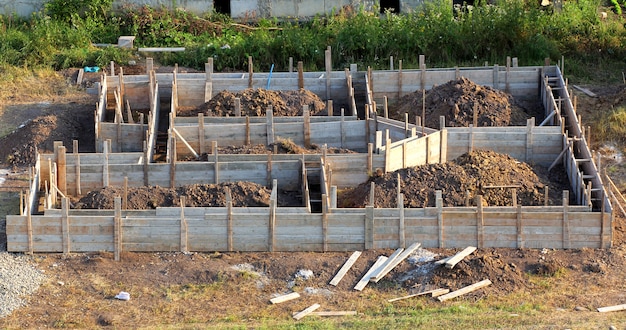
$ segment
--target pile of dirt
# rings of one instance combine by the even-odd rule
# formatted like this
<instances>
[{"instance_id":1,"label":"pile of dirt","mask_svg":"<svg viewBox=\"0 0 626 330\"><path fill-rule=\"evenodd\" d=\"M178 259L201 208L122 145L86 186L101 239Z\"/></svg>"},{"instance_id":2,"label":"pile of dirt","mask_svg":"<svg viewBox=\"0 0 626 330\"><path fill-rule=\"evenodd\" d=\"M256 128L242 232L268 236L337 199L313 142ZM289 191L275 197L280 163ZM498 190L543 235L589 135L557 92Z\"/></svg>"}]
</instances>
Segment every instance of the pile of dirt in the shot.
<instances>
[{"instance_id":1,"label":"pile of dirt","mask_svg":"<svg viewBox=\"0 0 626 330\"><path fill-rule=\"evenodd\" d=\"M472 203L475 196L482 195L485 203L490 206L501 206L512 205L512 188L516 189L518 203L525 206L536 205L544 205L544 193L546 184L550 186L548 190L554 192L549 201L549 205L559 205L562 197L561 191L568 189L567 178L551 174L544 170L535 171L531 166L507 155L485 150L477 150L465 154L452 161L441 164L429 164L406 168L376 176L354 188L345 190L338 197L339 207L365 207L369 201L371 181L375 183L374 206L381 208L397 208L397 188L400 183L400 191L404 196L404 206L410 208L435 207L435 190L442 190L443 206L465 206L468 191Z\"/></svg>"},{"instance_id":2,"label":"pile of dirt","mask_svg":"<svg viewBox=\"0 0 626 330\"><path fill-rule=\"evenodd\" d=\"M86 110L85 104L73 103L57 105L52 109L40 109L41 115L28 120L11 133L0 139L0 161L14 168L28 166L32 166L36 163L37 153L52 153L54 149L54 141L62 141L68 152L73 152L73 140L79 140L79 148L81 152L89 152L95 149L93 106ZM16 105L14 109L5 110L5 112L20 111Z\"/></svg>"},{"instance_id":3,"label":"pile of dirt","mask_svg":"<svg viewBox=\"0 0 626 330\"><path fill-rule=\"evenodd\" d=\"M512 96L502 91L486 86L479 85L466 78L462 77L439 86L434 86L431 90L425 91L426 99L423 103L423 92L419 90L401 97L397 103L389 106L389 117L404 121L405 112L409 114L409 121L414 123L416 115L421 117L424 105L425 126L440 129L440 117L445 116L445 125L449 127L492 126L525 125L525 119L534 114L529 114L520 106L516 106Z\"/></svg>"},{"instance_id":4,"label":"pile of dirt","mask_svg":"<svg viewBox=\"0 0 626 330\"><path fill-rule=\"evenodd\" d=\"M241 116L265 116L268 106L272 106L273 116L302 116L303 112L302 110L304 105L309 105L309 110L311 115L322 115L325 111L325 103L315 94L307 90L303 89L296 91L280 91L260 89L247 89L243 91L235 93L224 90L217 94L208 102L194 109L187 110L179 109L178 116L197 116L198 113L202 113L207 116L235 116L235 98L240 98Z\"/></svg>"},{"instance_id":5,"label":"pile of dirt","mask_svg":"<svg viewBox=\"0 0 626 330\"><path fill-rule=\"evenodd\" d=\"M242 182L211 184L199 184L187 185L176 188L167 188L156 186L127 188L127 209L134 209L138 210L153 209L157 207L173 207L180 206L180 197L186 197L185 206L190 207L226 207L226 195L229 190L234 207L264 207L269 205L270 201L271 189L255 183L242 181ZM124 188L110 186L97 190L91 191L78 200L73 202L75 209L114 209L114 197L124 196ZM294 206L294 198L284 191L278 195L278 206Z\"/></svg>"}]
</instances>

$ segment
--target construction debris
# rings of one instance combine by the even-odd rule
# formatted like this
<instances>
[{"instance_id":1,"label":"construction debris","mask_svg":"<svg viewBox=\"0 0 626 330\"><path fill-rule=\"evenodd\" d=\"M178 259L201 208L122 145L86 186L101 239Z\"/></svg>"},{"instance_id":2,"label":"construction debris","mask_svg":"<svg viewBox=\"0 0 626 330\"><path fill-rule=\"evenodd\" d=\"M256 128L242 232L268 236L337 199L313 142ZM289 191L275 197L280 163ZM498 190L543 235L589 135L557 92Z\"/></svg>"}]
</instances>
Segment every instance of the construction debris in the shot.
<instances>
[{"instance_id":1,"label":"construction debris","mask_svg":"<svg viewBox=\"0 0 626 330\"><path fill-rule=\"evenodd\" d=\"M377 260L367 272L355 286L353 290L362 291L365 286L367 285L370 279L373 272L374 272L383 264L388 260L388 257L384 256L380 256Z\"/></svg>"},{"instance_id":2,"label":"construction debris","mask_svg":"<svg viewBox=\"0 0 626 330\"><path fill-rule=\"evenodd\" d=\"M421 243L414 243L408 248L402 252L390 262L389 261L385 264L383 269L376 274L370 278L370 281L377 282L381 279L398 265L405 259L414 252L421 246Z\"/></svg>"},{"instance_id":3,"label":"construction debris","mask_svg":"<svg viewBox=\"0 0 626 330\"><path fill-rule=\"evenodd\" d=\"M431 294L431 297L437 297L447 293L451 290L447 289L443 289L439 288L439 289L430 290L418 293L405 296L391 299L388 300L388 302L393 302L410 298L424 295Z\"/></svg>"},{"instance_id":4,"label":"construction debris","mask_svg":"<svg viewBox=\"0 0 626 330\"><path fill-rule=\"evenodd\" d=\"M449 269L451 269L459 262L472 253L478 248L471 246L470 247L466 247L463 251L460 252L448 259L445 263L445 267Z\"/></svg>"},{"instance_id":5,"label":"construction debris","mask_svg":"<svg viewBox=\"0 0 626 330\"><path fill-rule=\"evenodd\" d=\"M336 286L341 280L356 261L359 257L361 255L361 251L355 251L350 257L344 264L342 267L329 283L331 285Z\"/></svg>"},{"instance_id":6,"label":"construction debris","mask_svg":"<svg viewBox=\"0 0 626 330\"><path fill-rule=\"evenodd\" d=\"M310 313L309 314L309 315L322 316L326 317L331 316L343 316L358 315L357 311L315 311ZM299 313L298 312L294 312L292 316L294 316Z\"/></svg>"},{"instance_id":7,"label":"construction debris","mask_svg":"<svg viewBox=\"0 0 626 330\"><path fill-rule=\"evenodd\" d=\"M317 304L317 303L310 306L304 310L300 312L299 312L293 316L294 319L299 320L308 315L320 307L320 304Z\"/></svg>"},{"instance_id":8,"label":"construction debris","mask_svg":"<svg viewBox=\"0 0 626 330\"><path fill-rule=\"evenodd\" d=\"M597 308L598 312L602 312L600 313L607 312L612 312L617 311L626 310L626 304L620 304L622 305L618 305L603 307Z\"/></svg>"},{"instance_id":9,"label":"construction debris","mask_svg":"<svg viewBox=\"0 0 626 330\"><path fill-rule=\"evenodd\" d=\"M296 299L300 297L300 294L296 292L292 292L292 293L287 294L270 299L270 301L272 304L276 304L291 300Z\"/></svg>"},{"instance_id":10,"label":"construction debris","mask_svg":"<svg viewBox=\"0 0 626 330\"><path fill-rule=\"evenodd\" d=\"M440 301L443 301L451 299L471 292L484 287L491 285L493 283L489 280L487 279L482 281L481 281L471 285L465 287L460 289L438 297L436 298Z\"/></svg>"}]
</instances>

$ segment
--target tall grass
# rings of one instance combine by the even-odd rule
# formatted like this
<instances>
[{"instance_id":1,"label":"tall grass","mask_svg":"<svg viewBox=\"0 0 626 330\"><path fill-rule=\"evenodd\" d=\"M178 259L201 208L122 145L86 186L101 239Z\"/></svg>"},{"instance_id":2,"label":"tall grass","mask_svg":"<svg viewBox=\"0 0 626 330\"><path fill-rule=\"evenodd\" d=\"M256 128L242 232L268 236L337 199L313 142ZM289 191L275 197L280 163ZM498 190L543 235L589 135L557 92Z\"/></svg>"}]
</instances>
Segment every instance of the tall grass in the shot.
<instances>
[{"instance_id":1,"label":"tall grass","mask_svg":"<svg viewBox=\"0 0 626 330\"><path fill-rule=\"evenodd\" d=\"M434 0L413 11L399 15L388 13L382 15L361 9L341 9L330 14L305 20L252 19L248 24L238 24L228 17L212 13L199 16L185 11L160 8L124 6L120 11L112 11L110 0L87 1L83 0L50 0L43 11L26 20L0 16L0 63L18 66L46 66L58 69L86 65L105 65L112 60L123 63L132 57L131 53L116 49L94 48L91 43L115 43L119 35L134 35L136 46L184 46L188 50L184 53L164 54L159 60L164 64L174 64L201 69L209 56L215 59L216 70L247 70L247 56L253 56L256 70L268 70L273 63L276 70L286 70L291 56L296 61L303 61L306 69L318 70L324 67L324 51L328 45L332 47L334 69L341 69L353 63L378 69L388 68L390 56L402 61L405 68L417 67L418 54L425 55L429 66L481 65L485 62L502 64L507 56L518 57L520 65L539 65L548 57L555 62L565 56L572 65L571 71L581 80L594 79L594 71L621 63L626 56L626 34L623 17L610 10L607 20L600 19L598 12L606 5L611 9L615 5L594 0L564 1L562 10L544 9L534 3L521 0L500 0L494 5L483 4L453 10L447 0ZM70 7L83 8L77 11L67 11Z\"/></svg>"}]
</instances>

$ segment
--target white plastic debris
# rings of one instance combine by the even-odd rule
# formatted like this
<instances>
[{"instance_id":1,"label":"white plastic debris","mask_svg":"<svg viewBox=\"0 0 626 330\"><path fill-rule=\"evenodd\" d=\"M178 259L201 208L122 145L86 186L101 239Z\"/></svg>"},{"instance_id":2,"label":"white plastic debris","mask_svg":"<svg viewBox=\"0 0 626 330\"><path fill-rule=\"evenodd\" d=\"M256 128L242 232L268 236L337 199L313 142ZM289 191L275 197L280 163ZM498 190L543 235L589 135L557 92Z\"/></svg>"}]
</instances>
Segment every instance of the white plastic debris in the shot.
<instances>
[{"instance_id":1,"label":"white plastic debris","mask_svg":"<svg viewBox=\"0 0 626 330\"><path fill-rule=\"evenodd\" d=\"M127 292L121 291L123 292L118 293L115 297L117 299L127 301L130 299L130 294Z\"/></svg>"}]
</instances>

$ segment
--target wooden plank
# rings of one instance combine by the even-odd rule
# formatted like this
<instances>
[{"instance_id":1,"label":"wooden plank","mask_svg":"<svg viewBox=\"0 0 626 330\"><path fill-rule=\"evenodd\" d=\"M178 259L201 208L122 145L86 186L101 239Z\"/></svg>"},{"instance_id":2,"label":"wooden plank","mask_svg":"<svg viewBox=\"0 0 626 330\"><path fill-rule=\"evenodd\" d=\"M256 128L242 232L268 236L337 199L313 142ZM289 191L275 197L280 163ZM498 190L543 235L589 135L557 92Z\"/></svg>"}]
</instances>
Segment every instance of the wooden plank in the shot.
<instances>
[{"instance_id":1,"label":"wooden plank","mask_svg":"<svg viewBox=\"0 0 626 330\"><path fill-rule=\"evenodd\" d=\"M474 291L481 288L491 285L493 283L489 280L487 279L482 281L481 281L452 292L437 297L438 300L442 302Z\"/></svg>"},{"instance_id":2,"label":"wooden plank","mask_svg":"<svg viewBox=\"0 0 626 330\"><path fill-rule=\"evenodd\" d=\"M330 285L337 286L338 284L362 253L361 251L354 251L353 253L338 272L329 283Z\"/></svg>"},{"instance_id":3,"label":"wooden plank","mask_svg":"<svg viewBox=\"0 0 626 330\"><path fill-rule=\"evenodd\" d=\"M445 263L445 267L449 269L451 269L459 262L472 253L478 248L471 246L466 248L462 251L453 256L448 260Z\"/></svg>"},{"instance_id":4,"label":"wooden plank","mask_svg":"<svg viewBox=\"0 0 626 330\"><path fill-rule=\"evenodd\" d=\"M299 298L300 296L301 295L297 292L293 292L288 294L283 295L270 299L270 301L272 304L276 304Z\"/></svg>"},{"instance_id":5,"label":"wooden plank","mask_svg":"<svg viewBox=\"0 0 626 330\"><path fill-rule=\"evenodd\" d=\"M617 311L626 310L626 304L620 304L622 305L618 305L603 307L597 308L598 312L604 313L605 312L612 312Z\"/></svg>"},{"instance_id":6,"label":"wooden plank","mask_svg":"<svg viewBox=\"0 0 626 330\"><path fill-rule=\"evenodd\" d=\"M377 282L379 281L394 268L398 265L411 254L417 250L421 245L421 243L414 243L400 254L399 256L395 258L389 263L384 266L384 269L374 276L370 277L370 281Z\"/></svg>"},{"instance_id":7,"label":"wooden plank","mask_svg":"<svg viewBox=\"0 0 626 330\"><path fill-rule=\"evenodd\" d=\"M431 294L432 297L436 297L449 292L451 290L447 289L443 289L439 288L439 289L430 290L418 293L405 296L391 299L388 300L388 302L393 302L397 301L411 298L424 295Z\"/></svg>"},{"instance_id":8,"label":"wooden plank","mask_svg":"<svg viewBox=\"0 0 626 330\"><path fill-rule=\"evenodd\" d=\"M304 310L300 312L293 316L294 319L299 320L308 315L320 307L320 304L315 303Z\"/></svg>"},{"instance_id":9,"label":"wooden plank","mask_svg":"<svg viewBox=\"0 0 626 330\"><path fill-rule=\"evenodd\" d=\"M357 311L315 311L310 313L308 314L310 315L321 316L323 317L336 316L345 316L358 315ZM296 316L297 312L294 312L293 311L292 315Z\"/></svg>"},{"instance_id":10,"label":"wooden plank","mask_svg":"<svg viewBox=\"0 0 626 330\"><path fill-rule=\"evenodd\" d=\"M373 278L377 276L382 272L383 272L386 267L391 263L400 255L401 255L404 250L404 248L398 248L388 257L387 261L372 273L370 277L371 282Z\"/></svg>"},{"instance_id":11,"label":"wooden plank","mask_svg":"<svg viewBox=\"0 0 626 330\"><path fill-rule=\"evenodd\" d=\"M355 285L354 290L361 291L362 291L369 282L372 273L375 271L383 264L388 260L388 257L384 256L380 256L377 260L370 268L357 284Z\"/></svg>"}]
</instances>

